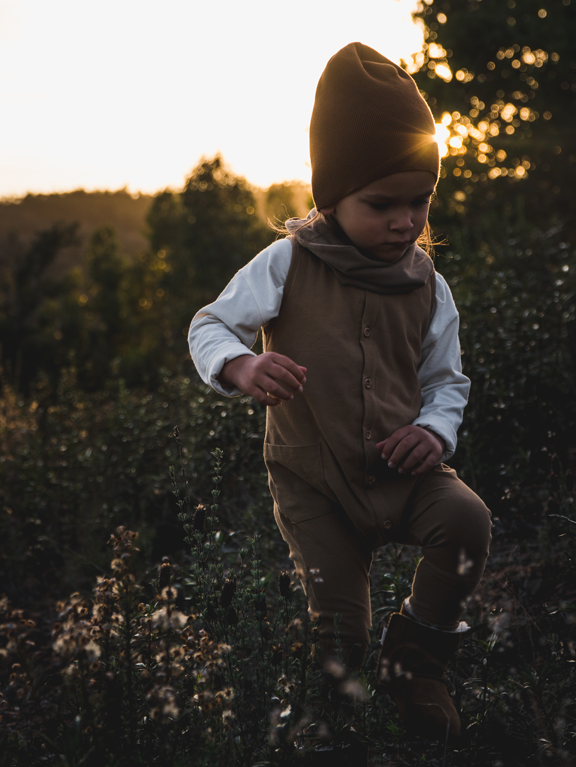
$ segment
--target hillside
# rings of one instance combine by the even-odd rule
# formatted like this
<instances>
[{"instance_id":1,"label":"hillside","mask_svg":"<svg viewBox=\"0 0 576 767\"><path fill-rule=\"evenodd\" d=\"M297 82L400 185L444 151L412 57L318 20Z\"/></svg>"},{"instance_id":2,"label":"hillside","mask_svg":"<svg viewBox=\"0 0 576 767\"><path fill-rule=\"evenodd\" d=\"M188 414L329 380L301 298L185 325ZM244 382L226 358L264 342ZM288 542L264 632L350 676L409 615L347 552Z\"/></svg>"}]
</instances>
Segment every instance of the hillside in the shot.
<instances>
[{"instance_id":1,"label":"hillside","mask_svg":"<svg viewBox=\"0 0 576 767\"><path fill-rule=\"evenodd\" d=\"M28 194L24 198L13 200L0 200L0 264L10 259L31 241L37 231L47 229L57 222L78 223L79 244L64 251L58 260L58 270L64 272L80 262L87 243L94 230L102 225L111 225L116 231L124 254L134 258L147 247L145 218L153 197L141 194L133 197L124 189L113 192L107 191L88 192L81 190L57 194Z\"/></svg>"}]
</instances>

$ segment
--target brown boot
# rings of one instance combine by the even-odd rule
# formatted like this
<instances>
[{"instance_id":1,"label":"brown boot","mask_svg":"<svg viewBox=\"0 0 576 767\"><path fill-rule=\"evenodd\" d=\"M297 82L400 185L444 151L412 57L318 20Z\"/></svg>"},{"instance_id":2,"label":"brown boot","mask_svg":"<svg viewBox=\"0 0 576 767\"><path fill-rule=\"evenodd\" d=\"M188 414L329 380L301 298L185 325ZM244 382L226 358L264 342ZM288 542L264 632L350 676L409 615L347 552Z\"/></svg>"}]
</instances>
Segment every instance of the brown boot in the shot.
<instances>
[{"instance_id":1,"label":"brown boot","mask_svg":"<svg viewBox=\"0 0 576 767\"><path fill-rule=\"evenodd\" d=\"M394 700L405 723L423 735L442 742L459 737L461 728L459 716L452 702L445 684L445 670L449 661L456 653L462 634L442 631L422 624L402 613L393 613L390 618L377 666L377 678Z\"/></svg>"}]
</instances>

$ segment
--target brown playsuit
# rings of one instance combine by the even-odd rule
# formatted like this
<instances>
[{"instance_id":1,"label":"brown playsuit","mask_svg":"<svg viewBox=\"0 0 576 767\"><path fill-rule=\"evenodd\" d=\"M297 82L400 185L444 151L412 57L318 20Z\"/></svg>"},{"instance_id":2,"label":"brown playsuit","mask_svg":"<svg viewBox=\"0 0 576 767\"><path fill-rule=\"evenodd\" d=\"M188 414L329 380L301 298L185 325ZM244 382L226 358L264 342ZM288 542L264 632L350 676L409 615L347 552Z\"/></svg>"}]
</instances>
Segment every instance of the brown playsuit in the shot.
<instances>
[{"instance_id":1,"label":"brown playsuit","mask_svg":"<svg viewBox=\"0 0 576 767\"><path fill-rule=\"evenodd\" d=\"M284 354L308 369L304 392L290 401L269 409L264 450L277 522L298 571L302 572L311 611L319 616L321 638L327 651L333 646L334 614L340 615L339 633L344 646L366 645L371 621L369 575L373 550L391 541L421 545L423 554L414 579L411 605L418 618L448 631L457 627L466 597L473 592L483 572L490 539L490 513L482 501L457 476L455 471L441 464L423 477L406 476L388 468L375 444L416 419L422 406L418 373L422 343L428 327L435 294L434 271L424 286L400 294L383 295L342 282L332 268L293 238L293 254L279 315L264 328L265 350Z\"/></svg>"}]
</instances>

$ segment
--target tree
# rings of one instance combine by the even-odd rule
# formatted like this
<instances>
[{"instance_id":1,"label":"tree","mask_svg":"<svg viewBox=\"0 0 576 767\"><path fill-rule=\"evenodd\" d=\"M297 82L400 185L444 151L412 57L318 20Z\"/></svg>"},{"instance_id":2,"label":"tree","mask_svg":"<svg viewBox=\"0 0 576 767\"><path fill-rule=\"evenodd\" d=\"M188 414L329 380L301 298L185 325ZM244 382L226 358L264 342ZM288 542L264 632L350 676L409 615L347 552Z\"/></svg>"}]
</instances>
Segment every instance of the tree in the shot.
<instances>
[{"instance_id":1,"label":"tree","mask_svg":"<svg viewBox=\"0 0 576 767\"><path fill-rule=\"evenodd\" d=\"M157 274L151 312L153 316L162 315L165 329L172 334L171 341L180 343L188 328L192 316L198 309L214 300L237 271L273 239L273 234L256 215L256 205L253 193L244 178L232 175L219 155L210 160L205 159L193 170L181 192L164 191L155 198L147 219L150 232L151 249L147 257L147 268Z\"/></svg>"},{"instance_id":2,"label":"tree","mask_svg":"<svg viewBox=\"0 0 576 767\"><path fill-rule=\"evenodd\" d=\"M12 240L10 250L3 264L0 285L0 359L13 388L26 390L39 369L54 369L55 345L58 337L48 331L42 318L48 301L61 293L63 283L53 278L49 270L64 249L77 244L77 225L54 224L51 228L38 232L29 248L24 250L17 239Z\"/></svg>"},{"instance_id":3,"label":"tree","mask_svg":"<svg viewBox=\"0 0 576 767\"><path fill-rule=\"evenodd\" d=\"M555 213L569 219L576 211L576 199L572 192L576 155L573 145L573 120L576 85L576 56L571 32L576 26L576 5L567 0L425 0L415 18L421 19L425 27L425 50L415 57L415 65L421 68L413 75L439 122L445 125L449 153L443 162L443 198L447 197L440 215L458 214L493 206L496 200L507 206L513 190L515 197L521 196L531 217L541 219Z\"/></svg>"}]
</instances>

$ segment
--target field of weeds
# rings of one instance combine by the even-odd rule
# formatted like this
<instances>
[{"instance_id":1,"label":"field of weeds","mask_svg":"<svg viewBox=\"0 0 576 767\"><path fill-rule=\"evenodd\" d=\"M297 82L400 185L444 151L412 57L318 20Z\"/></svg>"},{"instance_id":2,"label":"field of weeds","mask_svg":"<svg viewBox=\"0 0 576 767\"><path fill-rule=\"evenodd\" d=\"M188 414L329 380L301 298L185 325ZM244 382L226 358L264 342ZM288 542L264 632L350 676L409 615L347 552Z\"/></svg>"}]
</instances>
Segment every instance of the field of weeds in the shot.
<instances>
[{"instance_id":1,"label":"field of weeds","mask_svg":"<svg viewBox=\"0 0 576 767\"><path fill-rule=\"evenodd\" d=\"M122 388L88 395L78 392L71 371L62 383L56 402L39 390L33 402L9 395L3 403L2 520L4 597L0 604L0 765L195 765L208 767L307 764L314 749L330 743L367 742L372 765L570 765L576 757L576 577L573 472L545 451L533 472L502 498L485 579L467 606L466 619L472 628L449 671L449 685L462 716L464 736L456 746L418 740L405 730L388 696L375 684L374 671L382 625L409 592L419 550L395 545L377 551L372 571L373 639L362 672L351 677L339 663L323 670L315 656L315 627L306 612L302 589L274 524L261 457L263 412L247 398L223 400L188 378L166 376L160 392L141 395ZM508 509L521 501L527 510L519 520Z\"/></svg>"}]
</instances>

